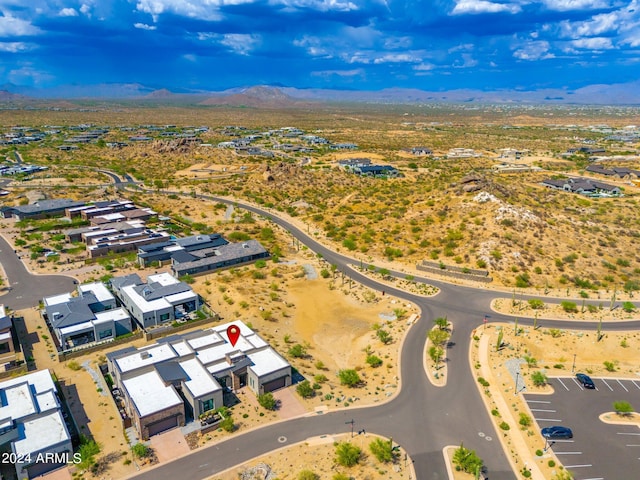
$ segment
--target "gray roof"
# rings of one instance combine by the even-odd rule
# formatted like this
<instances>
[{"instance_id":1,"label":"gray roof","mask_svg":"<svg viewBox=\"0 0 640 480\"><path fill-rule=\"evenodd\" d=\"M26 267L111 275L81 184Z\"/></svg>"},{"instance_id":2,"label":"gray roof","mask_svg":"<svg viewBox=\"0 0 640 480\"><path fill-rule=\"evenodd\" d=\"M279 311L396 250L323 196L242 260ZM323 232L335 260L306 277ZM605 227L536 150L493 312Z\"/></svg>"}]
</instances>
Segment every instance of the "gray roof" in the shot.
<instances>
[{"instance_id":1,"label":"gray roof","mask_svg":"<svg viewBox=\"0 0 640 480\"><path fill-rule=\"evenodd\" d=\"M187 249L191 247L196 246L200 244L205 244L212 243L216 246L223 245L229 243L219 234L212 234L208 235L197 235L181 238L176 239L174 243Z\"/></svg>"},{"instance_id":2,"label":"gray roof","mask_svg":"<svg viewBox=\"0 0 640 480\"><path fill-rule=\"evenodd\" d=\"M118 290L125 286L132 285L139 285L143 284L143 282L139 275L135 273L127 275L112 278L110 281L112 287Z\"/></svg>"},{"instance_id":3,"label":"gray roof","mask_svg":"<svg viewBox=\"0 0 640 480\"><path fill-rule=\"evenodd\" d=\"M174 259L174 270L184 271L191 268L196 268L213 263L220 263L231 260L239 259L268 252L257 240L249 240L241 243L231 243L215 248L201 250L192 253L199 258L196 260L185 262L179 262Z\"/></svg>"},{"instance_id":4,"label":"gray roof","mask_svg":"<svg viewBox=\"0 0 640 480\"><path fill-rule=\"evenodd\" d=\"M188 380L189 378L187 374L177 362L173 361L170 361L161 363L154 365L158 373L165 382L170 383L179 380Z\"/></svg>"},{"instance_id":5,"label":"gray roof","mask_svg":"<svg viewBox=\"0 0 640 480\"><path fill-rule=\"evenodd\" d=\"M162 298L175 294L187 291L191 291L191 288L184 282L168 285L163 285L157 282L151 282L151 283L139 285L133 288L137 293L147 301L150 301Z\"/></svg>"},{"instance_id":6,"label":"gray roof","mask_svg":"<svg viewBox=\"0 0 640 480\"><path fill-rule=\"evenodd\" d=\"M54 328L62 328L86 322L95 319L95 315L90 306L99 302L92 292L87 292L81 297L72 297L68 302L55 305L47 306L46 310L49 321Z\"/></svg>"},{"instance_id":7,"label":"gray roof","mask_svg":"<svg viewBox=\"0 0 640 480\"><path fill-rule=\"evenodd\" d=\"M50 199L48 200L41 200L32 204L10 207L15 211L24 214L33 214L42 213L54 210L58 210L85 205L85 202L81 201L76 201L69 199Z\"/></svg>"}]
</instances>

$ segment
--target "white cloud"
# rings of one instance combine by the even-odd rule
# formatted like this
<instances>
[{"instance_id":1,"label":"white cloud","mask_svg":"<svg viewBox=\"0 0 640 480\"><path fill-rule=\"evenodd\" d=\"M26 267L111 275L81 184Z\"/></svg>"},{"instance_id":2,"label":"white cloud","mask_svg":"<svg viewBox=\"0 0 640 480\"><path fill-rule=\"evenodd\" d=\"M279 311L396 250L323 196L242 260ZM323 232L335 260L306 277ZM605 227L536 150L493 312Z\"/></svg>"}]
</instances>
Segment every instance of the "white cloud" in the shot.
<instances>
[{"instance_id":1,"label":"white cloud","mask_svg":"<svg viewBox=\"0 0 640 480\"><path fill-rule=\"evenodd\" d=\"M75 17L79 16L78 12L73 8L64 8L59 11L58 16L65 17Z\"/></svg>"},{"instance_id":2,"label":"white cloud","mask_svg":"<svg viewBox=\"0 0 640 480\"><path fill-rule=\"evenodd\" d=\"M268 3L272 5L281 5L293 9L306 8L324 12L331 11L351 11L358 10L358 6L354 3L350 1L338 0L272 0Z\"/></svg>"},{"instance_id":3,"label":"white cloud","mask_svg":"<svg viewBox=\"0 0 640 480\"><path fill-rule=\"evenodd\" d=\"M509 13L513 14L518 13L522 10L520 4L497 3L486 0L461 0L456 1L456 5L452 11L452 15L491 13Z\"/></svg>"},{"instance_id":4,"label":"white cloud","mask_svg":"<svg viewBox=\"0 0 640 480\"><path fill-rule=\"evenodd\" d=\"M543 4L549 9L559 11L582 10L591 10L609 8L612 6L612 2L605 0L543 0Z\"/></svg>"},{"instance_id":5,"label":"white cloud","mask_svg":"<svg viewBox=\"0 0 640 480\"><path fill-rule=\"evenodd\" d=\"M395 63L415 63L420 61L421 59L409 53L388 53L377 57L373 61L374 64Z\"/></svg>"},{"instance_id":6,"label":"white cloud","mask_svg":"<svg viewBox=\"0 0 640 480\"><path fill-rule=\"evenodd\" d=\"M331 70L315 71L311 72L311 76L327 77L336 75L342 77L349 77L364 76L365 73L363 69L353 69L349 70Z\"/></svg>"},{"instance_id":7,"label":"white cloud","mask_svg":"<svg viewBox=\"0 0 640 480\"><path fill-rule=\"evenodd\" d=\"M37 70L29 64L23 66L20 68L11 70L7 74L7 78L9 82L21 85L39 85L46 84L55 78L53 76L45 72Z\"/></svg>"},{"instance_id":8,"label":"white cloud","mask_svg":"<svg viewBox=\"0 0 640 480\"><path fill-rule=\"evenodd\" d=\"M34 47L33 45L23 42L0 42L0 51L12 53L16 53L25 51L33 49Z\"/></svg>"},{"instance_id":9,"label":"white cloud","mask_svg":"<svg viewBox=\"0 0 640 480\"><path fill-rule=\"evenodd\" d=\"M11 37L35 35L41 33L40 29L34 26L30 23L24 20L5 15L0 17L0 37L4 37L6 38Z\"/></svg>"},{"instance_id":10,"label":"white cloud","mask_svg":"<svg viewBox=\"0 0 640 480\"><path fill-rule=\"evenodd\" d=\"M314 57L319 57L332 58L333 56L329 49L325 47L325 42L321 39L317 37L304 35L302 38L296 39L292 42L294 46L304 48L308 54Z\"/></svg>"},{"instance_id":11,"label":"white cloud","mask_svg":"<svg viewBox=\"0 0 640 480\"><path fill-rule=\"evenodd\" d=\"M470 68L474 67L478 65L478 61L472 57L473 56L469 53L464 53L460 56L462 56L462 62L461 62L457 60L453 63L453 67L456 68Z\"/></svg>"},{"instance_id":12,"label":"white cloud","mask_svg":"<svg viewBox=\"0 0 640 480\"><path fill-rule=\"evenodd\" d=\"M610 38L602 37L595 37L591 38L584 38L575 40L571 42L573 46L579 49L596 50L605 50L612 49L613 45Z\"/></svg>"},{"instance_id":13,"label":"white cloud","mask_svg":"<svg viewBox=\"0 0 640 480\"><path fill-rule=\"evenodd\" d=\"M219 12L219 7L227 5L236 5L249 3L253 3L254 0L138 0L136 6L137 10L144 13L150 14L156 23L161 14L168 12L183 16L205 20L219 20L222 18Z\"/></svg>"},{"instance_id":14,"label":"white cloud","mask_svg":"<svg viewBox=\"0 0 640 480\"><path fill-rule=\"evenodd\" d=\"M135 23L134 26L135 28L145 30L152 31L157 29L157 27L141 23Z\"/></svg>"},{"instance_id":15,"label":"white cloud","mask_svg":"<svg viewBox=\"0 0 640 480\"><path fill-rule=\"evenodd\" d=\"M221 44L226 46L236 53L243 55L247 55L256 47L261 43L261 36L253 34L225 34L220 41Z\"/></svg>"},{"instance_id":16,"label":"white cloud","mask_svg":"<svg viewBox=\"0 0 640 480\"><path fill-rule=\"evenodd\" d=\"M549 52L550 44L546 41L530 41L514 51L513 56L518 59L532 61L544 59L554 58L553 54Z\"/></svg>"},{"instance_id":17,"label":"white cloud","mask_svg":"<svg viewBox=\"0 0 640 480\"><path fill-rule=\"evenodd\" d=\"M85 15L89 16L90 12L91 12L91 8L90 6L86 4L82 4L82 5L80 8L80 12Z\"/></svg>"},{"instance_id":18,"label":"white cloud","mask_svg":"<svg viewBox=\"0 0 640 480\"><path fill-rule=\"evenodd\" d=\"M417 65L412 66L414 71L423 72L427 72L435 69L437 67L433 64L429 63L421 63Z\"/></svg>"}]
</instances>

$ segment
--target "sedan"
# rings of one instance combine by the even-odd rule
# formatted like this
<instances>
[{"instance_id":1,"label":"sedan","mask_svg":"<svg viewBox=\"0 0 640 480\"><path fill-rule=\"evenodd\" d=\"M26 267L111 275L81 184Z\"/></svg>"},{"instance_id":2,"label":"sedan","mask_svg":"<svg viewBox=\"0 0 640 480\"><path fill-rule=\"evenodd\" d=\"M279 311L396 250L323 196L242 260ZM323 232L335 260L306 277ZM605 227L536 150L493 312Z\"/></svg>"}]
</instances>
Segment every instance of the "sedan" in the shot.
<instances>
[{"instance_id":1,"label":"sedan","mask_svg":"<svg viewBox=\"0 0 640 480\"><path fill-rule=\"evenodd\" d=\"M573 438L573 434L570 428L562 426L553 426L547 427L542 429L541 432L542 436L548 439L568 439Z\"/></svg>"},{"instance_id":2,"label":"sedan","mask_svg":"<svg viewBox=\"0 0 640 480\"><path fill-rule=\"evenodd\" d=\"M588 375L581 373L577 373L576 376L577 380L581 383L584 388L591 389L595 389L595 385L593 381Z\"/></svg>"}]
</instances>

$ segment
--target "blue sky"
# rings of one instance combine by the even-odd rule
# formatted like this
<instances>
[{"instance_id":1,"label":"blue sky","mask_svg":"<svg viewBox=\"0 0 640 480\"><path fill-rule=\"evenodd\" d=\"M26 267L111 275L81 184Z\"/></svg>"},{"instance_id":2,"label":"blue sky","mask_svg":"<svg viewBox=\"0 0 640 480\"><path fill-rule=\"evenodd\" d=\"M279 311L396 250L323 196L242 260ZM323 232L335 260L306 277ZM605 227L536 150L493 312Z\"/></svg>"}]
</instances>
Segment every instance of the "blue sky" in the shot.
<instances>
[{"instance_id":1,"label":"blue sky","mask_svg":"<svg viewBox=\"0 0 640 480\"><path fill-rule=\"evenodd\" d=\"M139 83L159 88L212 90L260 84L369 90L397 87L442 91L463 88L487 90L504 89L578 88L589 84L630 82L640 78L640 0L625 1L605 0L409 0L405 1L305 0L0 0L0 82L46 88L66 84Z\"/></svg>"}]
</instances>

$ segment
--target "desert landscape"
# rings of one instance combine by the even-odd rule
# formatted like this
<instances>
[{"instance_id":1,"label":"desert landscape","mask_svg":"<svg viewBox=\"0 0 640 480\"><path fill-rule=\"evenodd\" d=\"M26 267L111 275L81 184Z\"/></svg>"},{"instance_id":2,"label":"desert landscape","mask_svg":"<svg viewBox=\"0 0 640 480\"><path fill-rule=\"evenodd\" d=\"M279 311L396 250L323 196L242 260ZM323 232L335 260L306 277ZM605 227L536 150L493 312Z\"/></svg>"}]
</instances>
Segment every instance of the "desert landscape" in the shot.
<instances>
[{"instance_id":1,"label":"desert landscape","mask_svg":"<svg viewBox=\"0 0 640 480\"><path fill-rule=\"evenodd\" d=\"M606 123L619 129L634 119L597 110L575 116L549 118L515 109L499 112L431 111L363 108L354 112L338 109L313 119L303 111L208 109L197 121L213 125L197 143L161 138L113 149L105 144L124 141L128 134L113 128L99 141L69 152L57 149L62 137L19 148L24 161L46 166L47 170L13 180L3 205L22 205L45 198L101 199L128 198L170 219L163 224L174 234L219 233L231 239L259 239L274 257L266 266L248 265L194 277L192 287L224 321L244 320L288 360L313 387L313 395L303 399L292 387L280 396L281 410L267 411L249 399L234 408L235 429L242 431L292 415L377 404L389 400L399 391L398 352L406 331L420 314L416 306L357 284L265 218L235 207L196 198L201 193L252 203L283 217L326 245L353 258L351 267L386 284L428 297L439 289L413 281L419 275L495 291L494 310L514 317L514 325L488 325L471 338L470 369L479 364L491 387L485 402L489 411L498 407L503 421L514 422L513 434L501 439L513 460L529 458L539 478L552 478L557 473L545 457L536 459L533 426L520 432L515 420L524 405L499 400L512 384L504 368L505 359L531 357L548 373L566 374L572 352L580 350L579 366L595 376L610 375L603 362L614 362L616 376L636 376L634 360L639 354L636 332L607 332L608 320L638 320L634 297L640 289L640 258L637 254L637 177L604 179L623 190L623 196L594 198L541 186L542 179L582 175L599 180L598 175L585 170L592 160L580 152L566 154L569 149L596 141L606 145L607 154L598 164L640 168L636 150L606 137L597 126ZM102 468L94 478L122 478L135 473L135 460L91 373L103 362L106 351L80 358L71 366L53 360L53 345L47 340L33 346L37 368L51 368L63 385L77 385L68 392L86 411L85 429L102 445ZM167 265L143 270L131 253L88 261L82 246L61 241L60 230L39 232L36 223L2 220L1 231L33 272L70 274L83 283L131 273L146 274L168 270ZM226 480L261 462L282 478L294 479L309 464L322 479L341 473L332 454L336 438L311 441L257 460L214 478ZM357 142L357 151L341 152L321 146L310 152L283 152L283 144L305 145L298 139L285 139L274 128L289 124L336 142ZM107 110L95 112L45 112L42 121L64 125L90 121L105 124L146 118L137 108L119 113ZM411 478L400 457L393 463L380 465L367 452L359 466L344 473L354 478ZM362 159L393 166L401 173L396 179L358 176L344 169L340 162ZM217 143L248 135L263 135L254 145L274 153L273 157L216 147ZM185 453L233 435L221 430L186 439L178 451ZM36 310L20 311L27 332L42 336L43 322ZM601 322L602 340L594 341L595 332L572 332L571 319ZM188 109L155 112L157 121L175 124L190 118ZM137 184L117 189L100 169L131 175ZM35 118L25 111L10 111L6 125L33 123ZM483 270L492 282L462 275L453 279L445 274L454 267L460 271ZM341 385L339 371L354 369L361 379L356 388ZM543 323L548 318L568 320L566 329L550 331ZM439 263L441 271L425 273L416 266L424 260ZM494 167L505 163L525 166L519 173L503 173ZM445 367L430 379L444 385L449 379ZM451 149L474 149L472 156L450 157ZM425 145L433 152L416 157L409 148ZM41 256L41 247L53 248L60 254L51 259ZM493 351L498 330L503 332L505 348ZM519 318L541 323L516 330ZM366 452L369 435L353 440ZM387 276L384 269L402 271L405 278ZM153 131L141 126L134 133L153 136ZM524 294L541 298L536 304L521 299ZM521 151L518 157L506 156L505 148ZM12 148L3 147L0 152L10 160ZM432 368L425 350L425 367ZM472 478L455 471L455 478ZM218 125L242 125L238 129Z\"/></svg>"}]
</instances>

